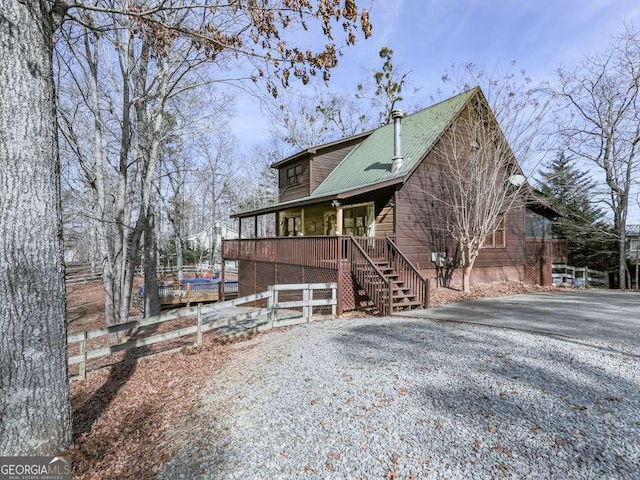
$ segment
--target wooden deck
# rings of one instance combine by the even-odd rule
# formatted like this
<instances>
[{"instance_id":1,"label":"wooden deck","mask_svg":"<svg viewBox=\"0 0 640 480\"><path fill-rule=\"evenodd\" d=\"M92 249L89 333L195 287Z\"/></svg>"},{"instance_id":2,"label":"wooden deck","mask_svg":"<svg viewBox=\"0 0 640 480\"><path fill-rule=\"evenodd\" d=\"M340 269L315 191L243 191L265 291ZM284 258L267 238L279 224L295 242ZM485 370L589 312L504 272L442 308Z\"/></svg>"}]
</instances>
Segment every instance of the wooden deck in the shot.
<instances>
[{"instance_id":1,"label":"wooden deck","mask_svg":"<svg viewBox=\"0 0 640 480\"><path fill-rule=\"evenodd\" d=\"M354 304L356 295L362 289L374 307L384 316L405 309L429 307L429 283L405 257L390 238L382 237L322 236L305 237L287 237L222 240L222 259L282 265L285 272L289 265L315 270L311 275L321 275L318 270L326 272L333 271L332 276L338 280L339 295L343 296L339 302L339 312L346 299L347 291L342 284L343 273L350 273L360 287L351 288ZM241 266L239 274L243 284L242 295L249 293L248 285L253 285L254 291L258 284L262 285L264 281L256 277L257 266L247 268L249 273L243 271ZM275 283L287 282L286 278Z\"/></svg>"},{"instance_id":2,"label":"wooden deck","mask_svg":"<svg viewBox=\"0 0 640 480\"><path fill-rule=\"evenodd\" d=\"M170 285L164 285L159 287L160 304L164 308L186 305L188 307L193 304L218 302L236 298L238 294L238 280L227 280L226 282L214 281L206 283L174 283Z\"/></svg>"}]
</instances>

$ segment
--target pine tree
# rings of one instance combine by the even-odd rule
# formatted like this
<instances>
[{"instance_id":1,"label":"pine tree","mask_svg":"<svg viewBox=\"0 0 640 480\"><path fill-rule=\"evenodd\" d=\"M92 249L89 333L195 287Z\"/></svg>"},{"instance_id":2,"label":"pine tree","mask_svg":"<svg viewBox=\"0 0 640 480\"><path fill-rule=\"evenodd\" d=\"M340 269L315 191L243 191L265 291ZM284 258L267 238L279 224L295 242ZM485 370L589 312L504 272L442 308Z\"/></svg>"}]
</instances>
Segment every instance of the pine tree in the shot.
<instances>
[{"instance_id":1,"label":"pine tree","mask_svg":"<svg viewBox=\"0 0 640 480\"><path fill-rule=\"evenodd\" d=\"M543 166L544 170L540 174L541 179L539 191L564 215L553 222L552 229L554 234L568 241L568 261L570 265L606 270L615 268L616 262L615 254L616 248L610 226L606 223L602 209L596 205L593 199L596 183L591 177L589 172L579 170L573 158L566 156L564 152L560 152L557 157Z\"/></svg>"}]
</instances>

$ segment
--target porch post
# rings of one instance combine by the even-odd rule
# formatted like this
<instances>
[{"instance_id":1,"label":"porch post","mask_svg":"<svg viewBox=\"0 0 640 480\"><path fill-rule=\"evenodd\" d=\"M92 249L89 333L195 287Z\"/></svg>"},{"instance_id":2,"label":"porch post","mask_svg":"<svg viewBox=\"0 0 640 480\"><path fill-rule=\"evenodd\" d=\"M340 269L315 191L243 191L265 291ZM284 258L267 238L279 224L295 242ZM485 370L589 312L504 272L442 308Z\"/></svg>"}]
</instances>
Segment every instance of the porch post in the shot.
<instances>
[{"instance_id":1,"label":"porch post","mask_svg":"<svg viewBox=\"0 0 640 480\"><path fill-rule=\"evenodd\" d=\"M337 207L336 212L336 235L340 236L341 235L343 234L343 208L341 207Z\"/></svg>"},{"instance_id":2,"label":"porch post","mask_svg":"<svg viewBox=\"0 0 640 480\"><path fill-rule=\"evenodd\" d=\"M238 238L241 239L242 237L242 218L240 217L238 217Z\"/></svg>"},{"instance_id":3,"label":"porch post","mask_svg":"<svg viewBox=\"0 0 640 480\"><path fill-rule=\"evenodd\" d=\"M256 214L254 217L254 237L252 238L258 238L258 217Z\"/></svg>"}]
</instances>

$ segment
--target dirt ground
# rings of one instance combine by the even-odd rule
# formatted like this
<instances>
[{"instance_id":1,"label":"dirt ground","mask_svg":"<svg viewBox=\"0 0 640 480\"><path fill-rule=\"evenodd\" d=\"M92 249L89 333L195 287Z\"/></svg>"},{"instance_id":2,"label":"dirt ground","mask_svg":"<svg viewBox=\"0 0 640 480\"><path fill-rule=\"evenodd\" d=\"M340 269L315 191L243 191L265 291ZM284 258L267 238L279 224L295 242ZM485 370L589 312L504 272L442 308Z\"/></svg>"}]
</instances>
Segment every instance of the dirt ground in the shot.
<instances>
[{"instance_id":1,"label":"dirt ground","mask_svg":"<svg viewBox=\"0 0 640 480\"><path fill-rule=\"evenodd\" d=\"M189 339L171 346L173 352L148 358L140 358L140 354L123 352L119 357L110 359L121 362L88 374L87 379L71 381L71 394L73 414L74 446L66 454L72 457L74 479L134 479L143 480L155 478L163 464L175 454L179 447L171 438L171 426L188 421L190 413L198 404L198 393L221 367L231 352L250 348L248 343L239 340L228 343L211 335L205 335L203 345L196 350ZM104 327L104 295L100 281L68 286L68 331L72 333ZM437 306L468 299L547 291L554 287L541 287L509 282L475 285L469 295L457 290L440 288L432 291L432 305ZM364 315L359 311L347 315L356 318ZM139 315L138 311L132 310L132 315Z\"/></svg>"}]
</instances>

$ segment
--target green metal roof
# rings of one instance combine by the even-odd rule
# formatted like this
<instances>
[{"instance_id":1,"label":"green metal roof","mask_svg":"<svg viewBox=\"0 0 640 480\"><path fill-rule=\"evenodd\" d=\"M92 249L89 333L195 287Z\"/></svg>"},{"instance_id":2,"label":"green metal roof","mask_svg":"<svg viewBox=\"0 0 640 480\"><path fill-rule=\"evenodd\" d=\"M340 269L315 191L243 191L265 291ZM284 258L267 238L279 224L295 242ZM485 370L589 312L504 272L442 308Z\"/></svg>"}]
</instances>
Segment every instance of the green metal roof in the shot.
<instances>
[{"instance_id":1,"label":"green metal roof","mask_svg":"<svg viewBox=\"0 0 640 480\"><path fill-rule=\"evenodd\" d=\"M444 130L472 96L477 93L477 87L408 116L402 120L401 140L403 160L403 165L397 173L391 173L391 168L394 144L394 125L389 124L377 129L352 150L315 190L307 198L324 197L406 176L432 147Z\"/></svg>"}]
</instances>

